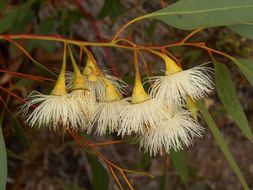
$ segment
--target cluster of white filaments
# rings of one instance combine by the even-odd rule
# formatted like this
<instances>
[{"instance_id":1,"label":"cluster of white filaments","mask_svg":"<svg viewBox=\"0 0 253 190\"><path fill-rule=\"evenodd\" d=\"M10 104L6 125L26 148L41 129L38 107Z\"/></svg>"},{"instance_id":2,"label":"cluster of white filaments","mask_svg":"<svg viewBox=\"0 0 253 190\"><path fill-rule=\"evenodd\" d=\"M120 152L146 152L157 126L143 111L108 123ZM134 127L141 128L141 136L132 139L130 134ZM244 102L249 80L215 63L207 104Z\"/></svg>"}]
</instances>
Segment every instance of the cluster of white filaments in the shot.
<instances>
[{"instance_id":1,"label":"cluster of white filaments","mask_svg":"<svg viewBox=\"0 0 253 190\"><path fill-rule=\"evenodd\" d=\"M206 65L202 65L186 70L182 70L173 59L162 53L154 51L151 51L163 59L166 67L165 76L149 77L152 84L148 94L144 88L141 79L136 51L134 56L135 74L135 81L131 97L124 97L127 84L118 78L101 71L98 67L94 58L89 50L85 49L88 58L85 67L80 71L75 61L70 49L69 50L71 60L74 72L66 72L66 47L65 49L63 65L56 84L50 95L44 95L37 92L32 93L28 98L27 104L22 107L21 113L27 115L28 111L31 106L35 106L35 108L28 117L26 121L30 126L47 127L56 131L62 130L87 131L88 135L93 131L98 135L104 135L108 133L115 133L120 136L131 135L136 135L140 143L140 148L154 156L165 152L169 153L172 149L175 150L190 146L193 142L193 138L202 136L203 128L197 123L197 115L198 111L195 102L209 94L213 87L213 83L211 79L212 70Z\"/></svg>"},{"instance_id":2,"label":"cluster of white filaments","mask_svg":"<svg viewBox=\"0 0 253 190\"><path fill-rule=\"evenodd\" d=\"M72 129L76 131L84 131L87 124L89 120L83 112L86 110L80 107L79 103L72 98L71 94L61 95L44 95L38 92L34 91L28 98L28 103L23 106L21 110L22 114L26 114L30 106L39 104L29 116L26 121L30 126L47 127L55 131L59 131L60 130L58 126L62 126L63 129Z\"/></svg>"},{"instance_id":3,"label":"cluster of white filaments","mask_svg":"<svg viewBox=\"0 0 253 190\"><path fill-rule=\"evenodd\" d=\"M163 118L164 113L160 106L155 99L151 99L146 101L135 104L130 104L123 107L121 111L121 117L120 115L121 121L121 126L118 131L118 134L123 136L125 135L129 135L133 133L139 134L143 134L151 128L156 128L163 119L164 117Z\"/></svg>"},{"instance_id":4,"label":"cluster of white filaments","mask_svg":"<svg viewBox=\"0 0 253 190\"><path fill-rule=\"evenodd\" d=\"M202 65L203 66L198 66L191 69L170 74L166 76L159 76L150 78L154 83L151 89L151 96L155 97L162 101L164 100L176 104L181 104L185 101L188 96L194 99L199 99L209 94L212 90L213 83L210 78L212 71L208 66Z\"/></svg>"},{"instance_id":5,"label":"cluster of white filaments","mask_svg":"<svg viewBox=\"0 0 253 190\"><path fill-rule=\"evenodd\" d=\"M120 114L125 106L129 105L129 103L126 99L122 99L118 101L106 102L102 102L97 104L96 107L96 112L95 110L93 121L90 128L88 129L91 130L92 128L92 126L97 125L96 133L99 135L103 135L107 133L108 131L111 133L118 131L120 128L119 129L120 123Z\"/></svg>"},{"instance_id":6,"label":"cluster of white filaments","mask_svg":"<svg viewBox=\"0 0 253 190\"><path fill-rule=\"evenodd\" d=\"M168 113L168 117L161 123L159 127L150 130L145 133L140 139L140 147L143 147L145 152L149 151L151 155L155 155L162 152L164 148L167 153L168 152L173 149L175 150L182 149L184 145L188 147L192 144L193 140L192 140L194 136L201 137L203 130L191 116L189 111L185 110L180 110L173 113Z\"/></svg>"},{"instance_id":7,"label":"cluster of white filaments","mask_svg":"<svg viewBox=\"0 0 253 190\"><path fill-rule=\"evenodd\" d=\"M20 110L21 114L26 115L31 107L36 107L27 118L26 123L31 126L43 127L47 127L55 131L61 131L65 132L67 130L80 131L84 131L87 127L91 120L93 116L95 108L95 96L88 89L77 66L71 51L70 52L71 59L74 70L74 76L72 88L68 93L65 83L66 61L66 45L65 47L62 68L59 75L56 83L53 89L49 95L44 95L40 93L36 92L32 92L28 97L27 102Z\"/></svg>"},{"instance_id":8,"label":"cluster of white filaments","mask_svg":"<svg viewBox=\"0 0 253 190\"><path fill-rule=\"evenodd\" d=\"M126 94L125 88L126 90L127 85L124 81L119 78L109 74L108 73L107 71L102 72L96 67L95 67L92 59L88 59L86 65L83 69L83 70L82 74L83 78L87 84L88 88L95 96L98 102L104 102L106 87L104 82L104 78L108 79L115 87L119 92L121 94ZM74 77L74 73L72 72L66 72L66 77L67 87L70 89L73 84Z\"/></svg>"}]
</instances>

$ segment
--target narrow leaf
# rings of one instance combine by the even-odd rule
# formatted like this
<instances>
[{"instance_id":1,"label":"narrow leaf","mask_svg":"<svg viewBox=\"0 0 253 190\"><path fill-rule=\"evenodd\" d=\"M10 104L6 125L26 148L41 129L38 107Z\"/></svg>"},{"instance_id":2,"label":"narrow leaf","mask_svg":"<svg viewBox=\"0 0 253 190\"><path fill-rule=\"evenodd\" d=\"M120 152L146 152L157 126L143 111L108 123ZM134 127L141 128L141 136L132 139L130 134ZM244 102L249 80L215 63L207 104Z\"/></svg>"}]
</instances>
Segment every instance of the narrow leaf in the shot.
<instances>
[{"instance_id":1,"label":"narrow leaf","mask_svg":"<svg viewBox=\"0 0 253 190\"><path fill-rule=\"evenodd\" d=\"M13 24L16 18L18 13L18 9L16 8L14 9L10 12L9 12L0 19L0 34L5 32L12 27Z\"/></svg>"},{"instance_id":2,"label":"narrow leaf","mask_svg":"<svg viewBox=\"0 0 253 190\"><path fill-rule=\"evenodd\" d=\"M123 12L123 7L120 1L121 0L105 0L104 3L104 4L99 14L98 19L102 19L107 16L111 16L113 18L117 17L117 16Z\"/></svg>"},{"instance_id":3,"label":"narrow leaf","mask_svg":"<svg viewBox=\"0 0 253 190\"><path fill-rule=\"evenodd\" d=\"M34 33L37 34L41 35L43 34L47 35L56 31L54 30L56 29L58 20L57 19L49 18L40 23L40 24L36 29ZM27 47L28 51L31 51L34 47L39 46L46 50L48 52L53 52L56 48L54 42L39 40L31 40L33 41L29 41L29 44L28 42Z\"/></svg>"},{"instance_id":4,"label":"narrow leaf","mask_svg":"<svg viewBox=\"0 0 253 190\"><path fill-rule=\"evenodd\" d=\"M10 33L16 34L19 33L25 33L29 24L33 21L35 17L35 13L31 9L29 6L21 5L23 6L17 6L18 11L17 16L14 21L13 23L13 27L10 28Z\"/></svg>"},{"instance_id":5,"label":"narrow leaf","mask_svg":"<svg viewBox=\"0 0 253 190\"><path fill-rule=\"evenodd\" d=\"M236 60L235 61L236 65L240 68L241 71L253 87L253 61L245 59L238 59Z\"/></svg>"},{"instance_id":6,"label":"narrow leaf","mask_svg":"<svg viewBox=\"0 0 253 190\"><path fill-rule=\"evenodd\" d=\"M15 134L23 146L24 148L29 149L30 145L29 141L21 125L12 112L4 102L2 101L3 104L6 110L10 117Z\"/></svg>"},{"instance_id":7,"label":"narrow leaf","mask_svg":"<svg viewBox=\"0 0 253 190\"><path fill-rule=\"evenodd\" d=\"M253 24L252 22L248 22L246 23L238 24L230 26L229 27L232 31L244 37L251 39L253 39Z\"/></svg>"},{"instance_id":8,"label":"narrow leaf","mask_svg":"<svg viewBox=\"0 0 253 190\"><path fill-rule=\"evenodd\" d=\"M160 178L159 183L159 190L166 190L166 186L167 182L166 184L167 181L166 180L168 175L168 171L169 170L165 169L163 174Z\"/></svg>"},{"instance_id":9,"label":"narrow leaf","mask_svg":"<svg viewBox=\"0 0 253 190\"><path fill-rule=\"evenodd\" d=\"M23 158L11 150L7 148L6 151L8 157L13 158L19 160L25 160Z\"/></svg>"},{"instance_id":10,"label":"narrow leaf","mask_svg":"<svg viewBox=\"0 0 253 190\"><path fill-rule=\"evenodd\" d=\"M0 120L0 169L1 167L0 172L0 189L4 190L6 189L7 173L7 161L6 148L3 135L2 130L2 123L3 115L2 113Z\"/></svg>"},{"instance_id":11,"label":"narrow leaf","mask_svg":"<svg viewBox=\"0 0 253 190\"><path fill-rule=\"evenodd\" d=\"M107 172L101 163L90 153L86 151L87 153L87 158L91 166L93 181L93 189L96 190L106 190L108 189L109 179Z\"/></svg>"},{"instance_id":12,"label":"narrow leaf","mask_svg":"<svg viewBox=\"0 0 253 190\"><path fill-rule=\"evenodd\" d=\"M249 188L243 175L239 167L233 157L228 147L225 142L224 138L223 138L221 133L215 123L212 117L205 106L204 106L203 102L198 102L197 104L200 111L207 124L213 135L218 145L222 151L224 155L229 163L232 169L238 178L244 190L249 190Z\"/></svg>"},{"instance_id":13,"label":"narrow leaf","mask_svg":"<svg viewBox=\"0 0 253 190\"><path fill-rule=\"evenodd\" d=\"M140 162L138 164L138 168L142 169L146 169L151 163L152 159L148 153L144 153L142 158Z\"/></svg>"},{"instance_id":14,"label":"narrow leaf","mask_svg":"<svg viewBox=\"0 0 253 190\"><path fill-rule=\"evenodd\" d=\"M102 8L100 11L98 18L101 19L102 19L110 14L111 9L111 5L112 5L114 0L105 0Z\"/></svg>"},{"instance_id":15,"label":"narrow leaf","mask_svg":"<svg viewBox=\"0 0 253 190\"><path fill-rule=\"evenodd\" d=\"M188 169L185 156L185 152L182 150L177 151L171 150L170 153L171 160L173 164L173 165L177 171L183 183L186 184L188 181Z\"/></svg>"},{"instance_id":16,"label":"narrow leaf","mask_svg":"<svg viewBox=\"0 0 253 190\"><path fill-rule=\"evenodd\" d=\"M4 11L5 9L8 4L8 0L1 0L0 3L0 11Z\"/></svg>"},{"instance_id":17,"label":"narrow leaf","mask_svg":"<svg viewBox=\"0 0 253 190\"><path fill-rule=\"evenodd\" d=\"M28 57L37 68L41 70L44 74L50 77L55 78L57 77L57 75L43 65L41 64L32 57L26 50L15 41L5 36L3 36L3 38L10 42L10 43L14 45Z\"/></svg>"},{"instance_id":18,"label":"narrow leaf","mask_svg":"<svg viewBox=\"0 0 253 190\"><path fill-rule=\"evenodd\" d=\"M218 95L220 98L225 108L229 114L237 124L243 133L249 140L253 142L253 135L248 122L245 114L236 94L236 90L235 89L229 72L226 66L223 64L216 62L214 62L215 68L216 80L216 84Z\"/></svg>"},{"instance_id":19,"label":"narrow leaf","mask_svg":"<svg viewBox=\"0 0 253 190\"><path fill-rule=\"evenodd\" d=\"M147 15L143 18L154 18L174 27L181 29L192 30L197 28L210 27L220 26L224 26L242 23L249 22L253 20L253 0L212 0L214 1L206 0L182 0L175 3L170 6Z\"/></svg>"}]
</instances>

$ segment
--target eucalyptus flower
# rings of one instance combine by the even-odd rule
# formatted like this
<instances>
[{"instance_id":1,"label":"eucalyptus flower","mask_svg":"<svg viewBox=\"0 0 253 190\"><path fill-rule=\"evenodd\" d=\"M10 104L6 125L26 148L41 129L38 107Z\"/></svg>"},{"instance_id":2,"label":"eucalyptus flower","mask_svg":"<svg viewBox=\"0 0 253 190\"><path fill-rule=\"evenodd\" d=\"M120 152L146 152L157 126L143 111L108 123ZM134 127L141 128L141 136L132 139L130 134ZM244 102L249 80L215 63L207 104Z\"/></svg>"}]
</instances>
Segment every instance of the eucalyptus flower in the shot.
<instances>
[{"instance_id":1,"label":"eucalyptus flower","mask_svg":"<svg viewBox=\"0 0 253 190\"><path fill-rule=\"evenodd\" d=\"M88 89L88 85L87 84L83 79L83 77L77 65L72 53L70 49L69 48L70 56L74 72L73 82L70 95L71 99L77 103L81 108L81 112L83 115L83 116L87 122L87 124L90 123L94 113L95 109L95 104L96 100L94 94Z\"/></svg>"},{"instance_id":2,"label":"eucalyptus flower","mask_svg":"<svg viewBox=\"0 0 253 190\"><path fill-rule=\"evenodd\" d=\"M165 76L161 76L151 77L150 79L154 82L150 89L151 96L156 98L160 100L161 102L165 101L172 105L184 104L189 96L194 100L200 99L205 96L211 92L213 88L213 83L211 79L212 69L204 65L197 66L193 68L186 70L182 70L172 59L167 56L163 54L157 53L159 55L164 59L166 66Z\"/></svg>"},{"instance_id":3,"label":"eucalyptus flower","mask_svg":"<svg viewBox=\"0 0 253 190\"><path fill-rule=\"evenodd\" d=\"M94 60L88 57L85 67L84 67L82 72L83 78L87 84L88 85L88 89L94 94L99 102L103 102L103 99L105 96L106 87L104 82L104 78L108 79L116 88L120 93L121 94L126 94L125 89L127 85L124 81L119 78L109 74L106 71L102 72L97 66L95 62L94 64ZM74 76L72 72L67 72L66 77L67 85L69 89L72 85L73 81L73 76Z\"/></svg>"},{"instance_id":4,"label":"eucalyptus flower","mask_svg":"<svg viewBox=\"0 0 253 190\"><path fill-rule=\"evenodd\" d=\"M153 98L150 97L146 92L142 84L137 61L136 57L135 64L135 82L131 99L131 104L124 106L122 109L120 117L121 119L121 127L118 132L118 135L124 136L125 135L129 135L132 133L143 134L143 133L151 128L155 128L159 125L163 118L164 113L163 112L162 106L157 102L157 99Z\"/></svg>"},{"instance_id":5,"label":"eucalyptus flower","mask_svg":"<svg viewBox=\"0 0 253 190\"><path fill-rule=\"evenodd\" d=\"M123 107L129 104L127 100L123 98L119 91L115 87L106 77L104 80L105 87L105 91L103 99L103 101L96 104L96 107L92 123L88 130L89 134L93 128L94 125L96 125L96 132L98 135L102 135L106 134L106 132L112 133L116 131L120 128L120 114Z\"/></svg>"},{"instance_id":6,"label":"eucalyptus flower","mask_svg":"<svg viewBox=\"0 0 253 190\"><path fill-rule=\"evenodd\" d=\"M44 95L38 92L34 91L30 95L26 104L22 106L20 112L24 115L28 115L28 109L33 105L37 106L31 113L26 120L26 123L31 126L43 127L47 127L55 131L64 131L67 129L71 129L76 131L80 130L84 130L84 126L86 126L86 121L83 116L81 107L74 101L70 98L69 94L56 94L52 93L49 95Z\"/></svg>"},{"instance_id":7,"label":"eucalyptus flower","mask_svg":"<svg viewBox=\"0 0 253 190\"><path fill-rule=\"evenodd\" d=\"M163 151L169 153L172 149L177 150L181 149L185 146L189 147L193 142L193 137L201 137L204 130L199 125L191 116L191 114L189 111L181 109L176 111L171 114L167 107L165 111L167 113L167 117L160 125L145 132L143 136L140 137L140 147L143 148L145 152L149 152L152 157L160 153L161 155Z\"/></svg>"},{"instance_id":8,"label":"eucalyptus flower","mask_svg":"<svg viewBox=\"0 0 253 190\"><path fill-rule=\"evenodd\" d=\"M29 109L32 105L36 106L35 108L28 117L26 121L30 126L47 127L56 131L64 131L70 129L76 131L81 131L85 130L93 115L95 104L95 98L92 93L87 90L87 87L82 78L81 73L76 64L71 51L70 52L72 63L74 70L74 80L71 93L68 93L65 84L66 60L66 45L64 51L64 55L62 67L56 83L53 89L49 95L44 95L38 92L32 92L28 99L27 103L21 107L21 114L26 115L28 114Z\"/></svg>"}]
</instances>

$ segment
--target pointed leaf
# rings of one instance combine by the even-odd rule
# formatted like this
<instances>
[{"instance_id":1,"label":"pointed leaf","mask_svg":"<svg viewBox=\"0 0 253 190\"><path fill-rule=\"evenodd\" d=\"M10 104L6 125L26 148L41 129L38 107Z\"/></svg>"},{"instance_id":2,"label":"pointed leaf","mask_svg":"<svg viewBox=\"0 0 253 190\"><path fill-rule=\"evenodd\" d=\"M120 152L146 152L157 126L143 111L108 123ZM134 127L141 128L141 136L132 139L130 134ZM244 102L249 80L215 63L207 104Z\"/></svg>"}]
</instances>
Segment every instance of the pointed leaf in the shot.
<instances>
[{"instance_id":1,"label":"pointed leaf","mask_svg":"<svg viewBox=\"0 0 253 190\"><path fill-rule=\"evenodd\" d=\"M54 33L57 26L58 20L53 18L50 18L43 20L40 24L36 29L34 33L37 34L41 35L43 34L47 35L51 33ZM28 51L31 51L34 47L39 46L46 50L48 52L53 52L56 48L55 43L50 41L36 40L31 40L33 41L29 41L29 44L28 42L27 47Z\"/></svg>"},{"instance_id":2,"label":"pointed leaf","mask_svg":"<svg viewBox=\"0 0 253 190\"><path fill-rule=\"evenodd\" d=\"M7 161L6 148L4 139L2 131L2 123L3 115L2 113L0 120L0 169L1 167L0 172L0 189L4 190L6 189L7 173Z\"/></svg>"},{"instance_id":3,"label":"pointed leaf","mask_svg":"<svg viewBox=\"0 0 253 190\"><path fill-rule=\"evenodd\" d=\"M167 180L166 181L168 174L168 170L166 169L165 168L163 174L160 178L159 183L159 190L166 190L166 186L167 182L166 184Z\"/></svg>"},{"instance_id":4,"label":"pointed leaf","mask_svg":"<svg viewBox=\"0 0 253 190\"><path fill-rule=\"evenodd\" d=\"M25 6L20 6L22 7L19 7L17 15L19 15L16 18L13 23L13 27L10 28L10 33L14 34L21 33L25 33L27 30L28 25L34 20L35 16L35 14L29 7Z\"/></svg>"},{"instance_id":5,"label":"pointed leaf","mask_svg":"<svg viewBox=\"0 0 253 190\"><path fill-rule=\"evenodd\" d=\"M236 94L236 92L229 72L226 66L223 64L216 62L214 62L215 67L216 81L216 85L218 94L226 110L236 123L243 133L249 140L253 142L253 135L248 122L245 114Z\"/></svg>"},{"instance_id":6,"label":"pointed leaf","mask_svg":"<svg viewBox=\"0 0 253 190\"><path fill-rule=\"evenodd\" d=\"M253 87L253 61L245 59L237 59L235 62L238 67L239 67L241 71Z\"/></svg>"},{"instance_id":7,"label":"pointed leaf","mask_svg":"<svg viewBox=\"0 0 253 190\"><path fill-rule=\"evenodd\" d=\"M204 102L198 102L197 104L200 111L207 124L213 135L218 145L222 151L224 155L229 163L232 169L238 178L244 190L249 190L249 188L243 175L239 167L233 157L228 147L225 142L224 138L223 138L221 133L215 123L212 117L203 103Z\"/></svg>"},{"instance_id":8,"label":"pointed leaf","mask_svg":"<svg viewBox=\"0 0 253 190\"><path fill-rule=\"evenodd\" d=\"M94 190L106 190L108 189L109 179L107 172L103 166L93 155L88 152L86 153L89 153L85 155L87 155L87 158L91 166L93 181L93 186Z\"/></svg>"},{"instance_id":9,"label":"pointed leaf","mask_svg":"<svg viewBox=\"0 0 253 190\"><path fill-rule=\"evenodd\" d=\"M29 141L21 125L12 112L4 102L2 102L6 110L10 117L15 134L23 146L24 148L29 149L30 145Z\"/></svg>"},{"instance_id":10,"label":"pointed leaf","mask_svg":"<svg viewBox=\"0 0 253 190\"><path fill-rule=\"evenodd\" d=\"M0 34L5 32L12 27L13 24L16 18L18 13L18 9L16 8L15 7L12 11L7 13L7 14L0 18Z\"/></svg>"},{"instance_id":11,"label":"pointed leaf","mask_svg":"<svg viewBox=\"0 0 253 190\"><path fill-rule=\"evenodd\" d=\"M175 3L170 6L150 14L143 17L148 18L154 18L174 27L181 29L192 30L197 28L210 27L231 25L240 23L249 22L253 20L253 0L211 0L182 0Z\"/></svg>"},{"instance_id":12,"label":"pointed leaf","mask_svg":"<svg viewBox=\"0 0 253 190\"><path fill-rule=\"evenodd\" d=\"M105 0L102 8L99 14L98 19L102 19L107 16L109 15L113 18L117 17L117 16L123 12L123 7L120 1L121 0Z\"/></svg>"},{"instance_id":13,"label":"pointed leaf","mask_svg":"<svg viewBox=\"0 0 253 190\"><path fill-rule=\"evenodd\" d=\"M8 4L8 0L1 0L0 3L0 11L4 11L5 9Z\"/></svg>"},{"instance_id":14,"label":"pointed leaf","mask_svg":"<svg viewBox=\"0 0 253 190\"><path fill-rule=\"evenodd\" d=\"M177 171L183 183L186 184L188 181L188 169L185 156L185 152L183 150L179 150L177 151L171 150L170 153L171 160L173 164L173 165Z\"/></svg>"},{"instance_id":15,"label":"pointed leaf","mask_svg":"<svg viewBox=\"0 0 253 190\"><path fill-rule=\"evenodd\" d=\"M7 148L6 151L8 157L13 158L19 160L25 160L23 158L11 150Z\"/></svg>"},{"instance_id":16,"label":"pointed leaf","mask_svg":"<svg viewBox=\"0 0 253 190\"><path fill-rule=\"evenodd\" d=\"M253 39L253 24L252 22L248 22L246 23L238 24L230 26L229 27L232 31L244 37L251 39Z\"/></svg>"}]
</instances>

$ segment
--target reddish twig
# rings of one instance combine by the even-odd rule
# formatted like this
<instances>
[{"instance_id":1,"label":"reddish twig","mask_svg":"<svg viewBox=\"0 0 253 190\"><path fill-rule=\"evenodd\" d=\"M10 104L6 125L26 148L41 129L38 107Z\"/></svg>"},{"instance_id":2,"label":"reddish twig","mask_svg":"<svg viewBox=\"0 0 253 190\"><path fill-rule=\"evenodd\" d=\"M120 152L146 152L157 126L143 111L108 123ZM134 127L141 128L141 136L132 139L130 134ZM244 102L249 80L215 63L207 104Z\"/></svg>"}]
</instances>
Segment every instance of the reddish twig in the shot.
<instances>
[{"instance_id":1,"label":"reddish twig","mask_svg":"<svg viewBox=\"0 0 253 190\"><path fill-rule=\"evenodd\" d=\"M95 33L96 37L99 42L103 42L105 41L98 27L97 26L96 22L92 15L88 12L86 10L82 5L80 0L74 0L74 1L76 5L79 9L86 17L90 23ZM109 50L103 47L102 49L103 49L105 56L111 68L113 76L119 77L119 74L116 68L116 65L113 63L112 58L110 54Z\"/></svg>"},{"instance_id":2,"label":"reddish twig","mask_svg":"<svg viewBox=\"0 0 253 190\"><path fill-rule=\"evenodd\" d=\"M1 86L0 85L0 89L7 93L13 97L17 99L21 102L25 104L26 102L27 101L17 95L11 91Z\"/></svg>"},{"instance_id":3,"label":"reddish twig","mask_svg":"<svg viewBox=\"0 0 253 190\"><path fill-rule=\"evenodd\" d=\"M119 140L117 141L112 141L106 142L94 143L90 143L90 145L95 146L101 146L114 144L118 144L123 143L128 141L123 140Z\"/></svg>"},{"instance_id":4,"label":"reddish twig","mask_svg":"<svg viewBox=\"0 0 253 190\"><path fill-rule=\"evenodd\" d=\"M79 136L74 132L69 129L68 131L69 133L73 138L79 145L79 146L83 147L84 145L90 149L91 149L94 154L105 162L112 174L115 180L121 189L121 187L122 187L117 177L115 179L115 173L113 170L113 168L119 171L126 182L130 188L132 190L133 190L133 188L130 183L126 176L125 177L125 173L131 173L147 175L151 177L153 177L153 176L144 172L135 171L122 168L118 166L111 161L107 159L104 155L97 151L92 144L88 142L83 138Z\"/></svg>"},{"instance_id":5,"label":"reddish twig","mask_svg":"<svg viewBox=\"0 0 253 190\"><path fill-rule=\"evenodd\" d=\"M50 82L55 82L55 80L53 79L47 78L45 77L35 76L27 74L20 73L11 71L5 70L0 69L0 72L9 74L15 76L24 78L36 81L43 82L47 81Z\"/></svg>"}]
</instances>

